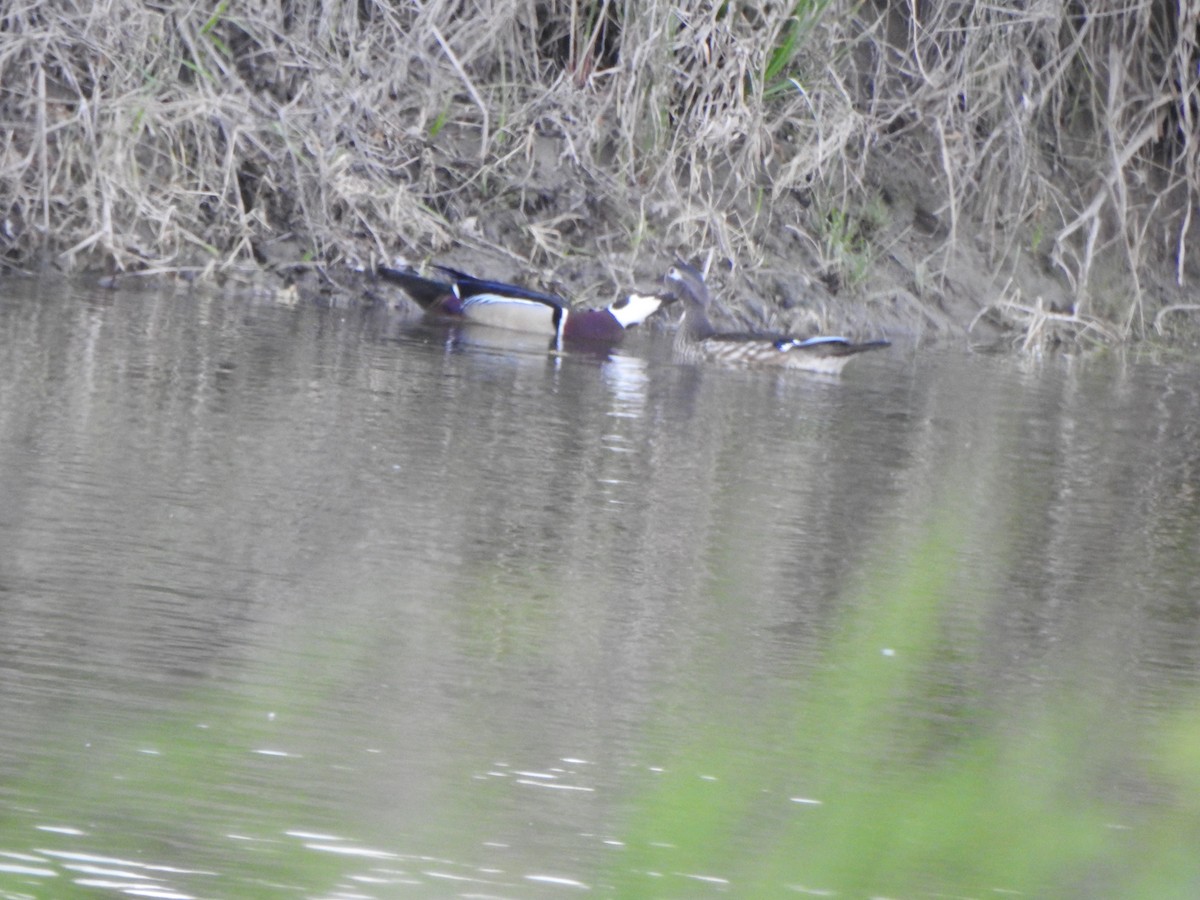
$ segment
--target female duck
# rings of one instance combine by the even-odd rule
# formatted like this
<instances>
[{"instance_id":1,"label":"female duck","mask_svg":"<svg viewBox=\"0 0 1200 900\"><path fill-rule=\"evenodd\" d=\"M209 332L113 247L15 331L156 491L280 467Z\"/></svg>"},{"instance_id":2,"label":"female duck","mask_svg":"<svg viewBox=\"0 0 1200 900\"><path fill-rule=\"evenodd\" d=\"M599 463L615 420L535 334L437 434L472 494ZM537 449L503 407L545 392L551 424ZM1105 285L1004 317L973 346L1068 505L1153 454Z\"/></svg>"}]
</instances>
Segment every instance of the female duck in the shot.
<instances>
[{"instance_id":1,"label":"female duck","mask_svg":"<svg viewBox=\"0 0 1200 900\"><path fill-rule=\"evenodd\" d=\"M667 273L664 280L667 289L684 302L684 314L677 340L685 354L736 365L774 366L799 369L825 374L838 374L853 356L862 352L890 346L886 339L855 343L841 336L818 336L805 339L787 335L743 333L718 333L706 314L712 299L702 275L696 268L683 262L676 262Z\"/></svg>"},{"instance_id":2,"label":"female duck","mask_svg":"<svg viewBox=\"0 0 1200 900\"><path fill-rule=\"evenodd\" d=\"M640 324L675 298L669 294L645 295L635 293L619 299L607 307L572 310L562 298L516 285L483 279L443 266L434 266L448 277L448 281L428 279L409 269L381 267L377 270L381 276L400 285L421 307L434 314L464 318L474 322L519 331L543 334L554 339L556 346L575 341L614 343L619 341L627 328Z\"/></svg>"}]
</instances>

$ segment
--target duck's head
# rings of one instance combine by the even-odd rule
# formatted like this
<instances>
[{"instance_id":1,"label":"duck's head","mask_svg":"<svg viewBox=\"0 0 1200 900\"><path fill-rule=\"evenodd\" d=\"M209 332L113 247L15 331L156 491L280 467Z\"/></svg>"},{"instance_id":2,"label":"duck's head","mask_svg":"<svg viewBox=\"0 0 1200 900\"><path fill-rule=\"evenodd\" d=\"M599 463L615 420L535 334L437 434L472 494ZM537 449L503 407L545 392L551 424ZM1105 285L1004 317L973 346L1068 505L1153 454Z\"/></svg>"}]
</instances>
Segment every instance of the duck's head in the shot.
<instances>
[{"instance_id":1,"label":"duck's head","mask_svg":"<svg viewBox=\"0 0 1200 900\"><path fill-rule=\"evenodd\" d=\"M664 277L664 285L669 292L690 305L694 305L703 309L709 305L710 296L702 274L699 270L687 263L677 260L670 268Z\"/></svg>"},{"instance_id":2,"label":"duck's head","mask_svg":"<svg viewBox=\"0 0 1200 900\"><path fill-rule=\"evenodd\" d=\"M673 293L664 293L655 294L640 294L634 293L617 300L608 307L609 311L624 329L640 324L663 307L677 299Z\"/></svg>"}]
</instances>

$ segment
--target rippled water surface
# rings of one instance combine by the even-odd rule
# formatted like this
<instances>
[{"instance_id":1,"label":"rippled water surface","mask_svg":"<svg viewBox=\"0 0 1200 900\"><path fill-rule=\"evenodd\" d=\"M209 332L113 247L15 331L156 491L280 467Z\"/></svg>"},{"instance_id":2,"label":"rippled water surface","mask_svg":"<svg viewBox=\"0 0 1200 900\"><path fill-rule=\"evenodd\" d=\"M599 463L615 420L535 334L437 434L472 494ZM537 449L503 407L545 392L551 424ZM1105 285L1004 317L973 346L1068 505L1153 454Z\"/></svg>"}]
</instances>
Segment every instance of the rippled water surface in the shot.
<instances>
[{"instance_id":1,"label":"rippled water surface","mask_svg":"<svg viewBox=\"0 0 1200 900\"><path fill-rule=\"evenodd\" d=\"M1200 368L1188 361L1107 356L1031 361L949 349L872 354L835 379L676 365L665 340L643 333L609 354L547 354L542 343L360 311L290 308L225 297L0 284L0 897L103 894L162 897L303 896L764 896L787 891L985 895L1060 874L1054 869L964 875L953 845L919 857L896 856L915 831L857 844L865 821L910 801L915 811L969 788L898 795L974 755L981 733L1020 755L1031 724L1095 705L1062 755L1053 747L1021 770L1099 808L1076 841L1131 852L1192 811L1188 708L1195 709L1200 633ZM945 818L986 843L1005 828L948 804ZM1105 896L1075 870L1064 877L1076 896ZM840 870L823 849L823 841L849 856Z\"/></svg>"}]
</instances>

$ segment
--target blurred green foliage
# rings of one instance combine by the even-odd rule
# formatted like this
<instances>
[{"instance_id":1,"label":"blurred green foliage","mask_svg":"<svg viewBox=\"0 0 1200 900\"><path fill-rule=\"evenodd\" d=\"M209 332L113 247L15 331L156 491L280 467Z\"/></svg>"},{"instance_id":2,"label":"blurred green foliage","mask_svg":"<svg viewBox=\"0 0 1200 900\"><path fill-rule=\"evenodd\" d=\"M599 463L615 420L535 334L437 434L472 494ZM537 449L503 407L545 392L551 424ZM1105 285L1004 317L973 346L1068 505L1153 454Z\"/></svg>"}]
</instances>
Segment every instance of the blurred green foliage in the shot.
<instances>
[{"instance_id":1,"label":"blurred green foliage","mask_svg":"<svg viewBox=\"0 0 1200 900\"><path fill-rule=\"evenodd\" d=\"M945 637L964 531L946 522L910 552L897 552L898 570L879 565L842 607L845 616L817 672L795 692L764 697L758 710L714 708L712 719L632 800L625 855L604 878L623 897L689 897L700 880L721 879L735 896L766 897L806 890L841 897L988 896L998 893L1042 897L1192 897L1200 890L1200 716L1192 706L1162 733L1145 735L1138 746L1109 738L1104 701L1068 687L1051 703L1017 699L1018 711L992 716L971 707L969 689L948 705L937 690L956 653ZM777 748L772 758L745 748Z\"/></svg>"}]
</instances>

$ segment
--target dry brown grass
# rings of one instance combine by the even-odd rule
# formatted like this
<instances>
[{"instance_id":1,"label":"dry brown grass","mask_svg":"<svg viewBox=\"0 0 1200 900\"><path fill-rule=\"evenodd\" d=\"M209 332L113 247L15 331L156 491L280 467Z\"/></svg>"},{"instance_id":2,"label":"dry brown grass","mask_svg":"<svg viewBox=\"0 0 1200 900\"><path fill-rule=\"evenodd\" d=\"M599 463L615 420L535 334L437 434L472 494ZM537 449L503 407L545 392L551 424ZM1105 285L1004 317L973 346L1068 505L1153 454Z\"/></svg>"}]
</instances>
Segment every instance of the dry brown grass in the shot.
<instances>
[{"instance_id":1,"label":"dry brown grass","mask_svg":"<svg viewBox=\"0 0 1200 900\"><path fill-rule=\"evenodd\" d=\"M1197 166L1197 78L1200 5L1154 0L1081 4L1031 1L1020 5L924 4L925 17L901 16L889 29L904 61L882 73L891 78L882 115L914 129L914 141L924 142L930 161L940 161L943 204L954 250L961 220L984 224L990 264L1015 270L1025 257L1048 262L1069 286L1072 316L1105 319L1121 337L1146 333L1146 281L1170 279L1180 287L1197 273L1187 254L1196 233L1191 215L1200 194Z\"/></svg>"},{"instance_id":2,"label":"dry brown grass","mask_svg":"<svg viewBox=\"0 0 1200 900\"><path fill-rule=\"evenodd\" d=\"M831 310L800 273L806 271L842 296L879 294L878 276L897 277L888 260L905 259L897 292L926 304L925 323L964 269L984 270L973 309L1007 302L1001 286L1043 266L1058 280L1071 315L1125 338L1145 333L1165 303L1188 315L1168 289L1196 279L1194 209L1199 196L1197 78L1200 6L1156 0L1083 3L1037 0L1008 4L811 0L726 5L694 0L361 0L357 3L208 4L12 0L0 15L0 247L10 267L60 266L199 275L257 270L337 272L387 259L486 253L528 277L652 278L675 253L715 254L723 277L761 300L743 306L748 317L785 315L792 304Z\"/></svg>"}]
</instances>

